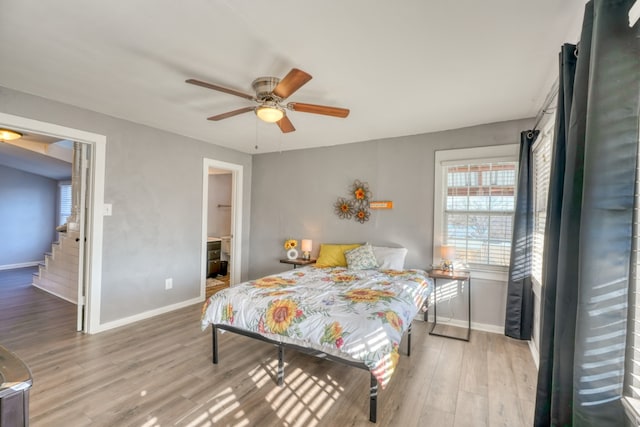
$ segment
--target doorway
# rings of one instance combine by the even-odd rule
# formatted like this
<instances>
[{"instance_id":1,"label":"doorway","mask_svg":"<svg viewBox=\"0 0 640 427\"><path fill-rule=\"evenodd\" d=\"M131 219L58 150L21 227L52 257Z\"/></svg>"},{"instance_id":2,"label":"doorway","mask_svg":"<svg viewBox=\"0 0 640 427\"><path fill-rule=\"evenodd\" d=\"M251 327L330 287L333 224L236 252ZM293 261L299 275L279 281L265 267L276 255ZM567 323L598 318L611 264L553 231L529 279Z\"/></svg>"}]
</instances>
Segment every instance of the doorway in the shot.
<instances>
[{"instance_id":1,"label":"doorway","mask_svg":"<svg viewBox=\"0 0 640 427\"><path fill-rule=\"evenodd\" d=\"M102 256L103 222L103 213L106 137L101 135L9 114L0 113L0 127L12 129L20 132L44 135L62 140L68 140L89 145L89 162L92 166L88 171L86 178L87 199L84 223L82 239L85 245L81 255L81 269L83 273L79 282L79 301L77 313L78 330L89 333L98 332L100 327L100 307ZM85 295L80 295L81 289L85 289Z\"/></svg>"},{"instance_id":2,"label":"doorway","mask_svg":"<svg viewBox=\"0 0 640 427\"><path fill-rule=\"evenodd\" d=\"M203 299L206 295L207 279L222 279L231 286L240 281L241 273L242 186L243 178L243 166L226 162L205 158L203 163L203 200L202 231L202 244L201 295Z\"/></svg>"}]
</instances>

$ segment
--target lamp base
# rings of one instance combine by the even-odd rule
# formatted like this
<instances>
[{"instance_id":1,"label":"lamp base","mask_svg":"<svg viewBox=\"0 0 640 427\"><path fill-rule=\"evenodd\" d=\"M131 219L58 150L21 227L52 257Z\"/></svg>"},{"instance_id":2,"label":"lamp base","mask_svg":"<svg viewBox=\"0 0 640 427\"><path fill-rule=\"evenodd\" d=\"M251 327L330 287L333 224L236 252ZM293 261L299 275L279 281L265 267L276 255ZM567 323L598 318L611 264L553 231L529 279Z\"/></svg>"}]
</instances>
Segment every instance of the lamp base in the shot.
<instances>
[{"instance_id":1,"label":"lamp base","mask_svg":"<svg viewBox=\"0 0 640 427\"><path fill-rule=\"evenodd\" d=\"M453 266L453 262L450 260L443 260L441 266L441 270L449 272L453 272L454 268Z\"/></svg>"},{"instance_id":2,"label":"lamp base","mask_svg":"<svg viewBox=\"0 0 640 427\"><path fill-rule=\"evenodd\" d=\"M310 260L310 252L308 251L304 251L302 255L302 259L305 260Z\"/></svg>"}]
</instances>

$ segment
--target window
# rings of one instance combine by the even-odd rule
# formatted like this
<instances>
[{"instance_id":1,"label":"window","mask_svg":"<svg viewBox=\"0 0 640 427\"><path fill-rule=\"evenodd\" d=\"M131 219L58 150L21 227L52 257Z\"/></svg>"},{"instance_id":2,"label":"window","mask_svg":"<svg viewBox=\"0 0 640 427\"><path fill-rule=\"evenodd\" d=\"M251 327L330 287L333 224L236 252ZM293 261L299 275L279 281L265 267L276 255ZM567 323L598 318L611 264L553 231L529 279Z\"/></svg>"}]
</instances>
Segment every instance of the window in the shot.
<instances>
[{"instance_id":1,"label":"window","mask_svg":"<svg viewBox=\"0 0 640 427\"><path fill-rule=\"evenodd\" d=\"M71 215L72 205L72 188L71 183L65 182L58 184L59 191L59 195L58 200L59 200L58 213L58 225L66 224L67 218Z\"/></svg>"},{"instance_id":2,"label":"window","mask_svg":"<svg viewBox=\"0 0 640 427\"><path fill-rule=\"evenodd\" d=\"M532 342L536 355L539 348L541 325L541 306L543 278L543 258L545 239L546 215L548 201L551 166L552 159L555 121L555 110L545 110L540 123L540 133L532 148L532 156L533 220L533 226L531 271L534 296ZM548 106L556 102L555 94L549 101Z\"/></svg>"},{"instance_id":3,"label":"window","mask_svg":"<svg viewBox=\"0 0 640 427\"><path fill-rule=\"evenodd\" d=\"M548 198L552 153L553 128L554 120L549 120L546 127L542 131L532 148L533 160L533 177L534 227L532 247L532 278L538 285L542 285L542 271L546 218L547 202Z\"/></svg>"},{"instance_id":4,"label":"window","mask_svg":"<svg viewBox=\"0 0 640 427\"><path fill-rule=\"evenodd\" d=\"M456 253L456 261L464 263L477 270L507 271L510 259L513 219L515 207L518 145L505 145L468 149L437 151L436 156L436 165L434 211L434 264L439 262L439 246L443 244L454 245Z\"/></svg>"}]
</instances>

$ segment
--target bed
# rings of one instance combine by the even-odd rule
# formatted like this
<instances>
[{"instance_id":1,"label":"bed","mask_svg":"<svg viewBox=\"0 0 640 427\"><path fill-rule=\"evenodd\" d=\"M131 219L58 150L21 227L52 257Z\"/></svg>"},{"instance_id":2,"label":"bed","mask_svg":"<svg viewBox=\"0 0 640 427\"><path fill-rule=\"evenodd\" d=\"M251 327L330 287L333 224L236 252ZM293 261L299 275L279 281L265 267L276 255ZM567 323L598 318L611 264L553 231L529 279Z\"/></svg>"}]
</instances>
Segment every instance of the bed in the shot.
<instances>
[{"instance_id":1,"label":"bed","mask_svg":"<svg viewBox=\"0 0 640 427\"><path fill-rule=\"evenodd\" d=\"M237 333L272 343L278 347L278 366L277 383L282 386L284 377L284 348L290 348L367 370L371 373L370 402L370 420L375 423L378 385L383 388L388 384L400 357L400 344L403 334L408 333L408 355L410 351L410 336L411 322L426 301L433 288L433 283L425 271L412 269L408 270L367 269L353 270L342 267L317 268L304 267L236 285L212 296L204 304L201 322L202 330L212 325L212 343L213 363L218 363L218 329Z\"/></svg>"}]
</instances>

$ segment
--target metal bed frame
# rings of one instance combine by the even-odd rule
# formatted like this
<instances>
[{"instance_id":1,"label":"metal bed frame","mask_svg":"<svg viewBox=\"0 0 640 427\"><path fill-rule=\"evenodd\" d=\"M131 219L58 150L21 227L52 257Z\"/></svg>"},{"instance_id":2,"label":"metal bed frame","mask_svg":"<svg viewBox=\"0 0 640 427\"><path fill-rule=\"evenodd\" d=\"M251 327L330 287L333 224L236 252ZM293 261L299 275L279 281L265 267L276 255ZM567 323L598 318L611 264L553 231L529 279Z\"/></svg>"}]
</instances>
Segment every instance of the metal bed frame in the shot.
<instances>
[{"instance_id":1,"label":"metal bed frame","mask_svg":"<svg viewBox=\"0 0 640 427\"><path fill-rule=\"evenodd\" d=\"M274 345L278 347L278 359L277 382L278 386L284 386L284 349L286 348L295 350L316 357L333 361L369 371L369 368L363 363L354 361L349 359L345 359L313 349L307 348L293 344L279 342L265 337L259 334L224 324L212 324L212 360L213 364L218 364L218 343L217 330L220 329L239 334L248 337L257 339ZM372 423L376 423L377 413L377 404L378 384L376 379L372 373L371 376L369 394L369 419ZM411 346L411 333L412 323L410 323L407 332L407 356L410 356Z\"/></svg>"}]
</instances>

